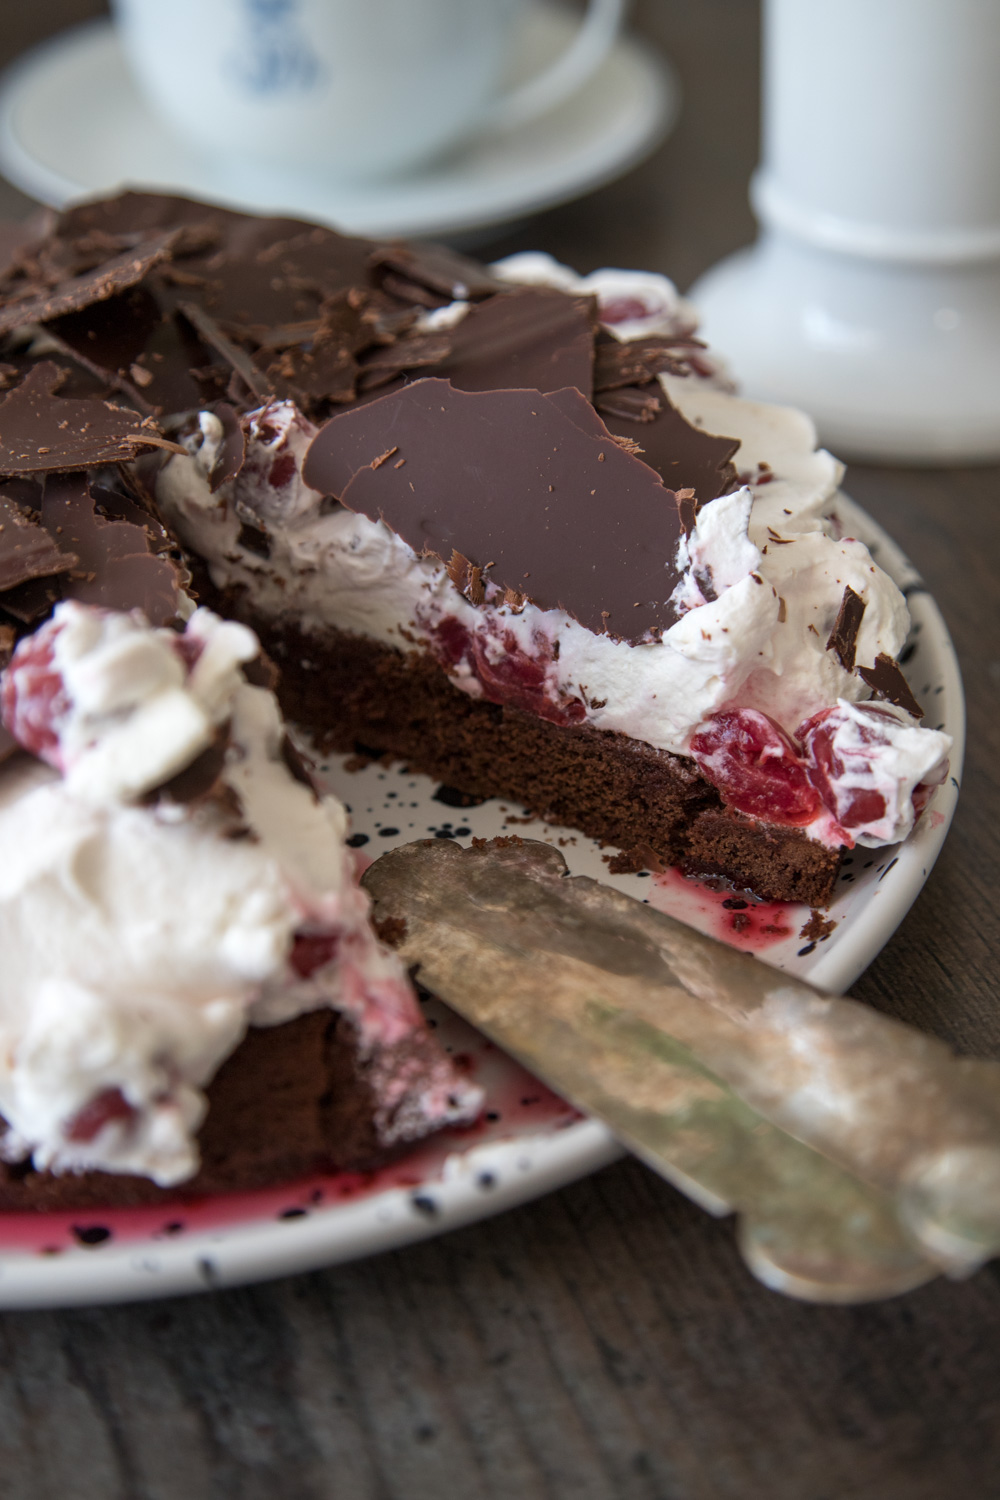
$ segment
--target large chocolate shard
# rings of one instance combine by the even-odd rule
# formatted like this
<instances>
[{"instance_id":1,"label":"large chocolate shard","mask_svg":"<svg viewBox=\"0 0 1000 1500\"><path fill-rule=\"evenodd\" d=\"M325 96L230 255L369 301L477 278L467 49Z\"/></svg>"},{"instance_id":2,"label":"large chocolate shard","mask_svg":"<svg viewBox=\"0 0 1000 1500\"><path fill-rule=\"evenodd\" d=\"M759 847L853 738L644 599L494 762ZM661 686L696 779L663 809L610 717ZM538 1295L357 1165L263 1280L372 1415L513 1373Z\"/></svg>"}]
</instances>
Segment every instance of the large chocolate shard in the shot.
<instances>
[{"instance_id":1,"label":"large chocolate shard","mask_svg":"<svg viewBox=\"0 0 1000 1500\"><path fill-rule=\"evenodd\" d=\"M541 608L562 608L590 630L637 643L670 627L676 617L668 600L679 578L673 563L681 530L674 496L648 466L620 449L578 389L563 390L550 397L528 389L462 393L441 379L424 379L371 403L336 415L322 428L305 456L305 482L375 520L381 518L417 552L436 554L447 566L456 551L490 583L528 597Z\"/></svg>"},{"instance_id":2,"label":"large chocolate shard","mask_svg":"<svg viewBox=\"0 0 1000 1500\"><path fill-rule=\"evenodd\" d=\"M44 361L32 368L23 381L0 401L0 473L9 475L72 470L130 460L150 448L184 451L163 437L151 419L121 408L109 402L92 399L62 399L55 394L63 374L52 361Z\"/></svg>"}]
</instances>

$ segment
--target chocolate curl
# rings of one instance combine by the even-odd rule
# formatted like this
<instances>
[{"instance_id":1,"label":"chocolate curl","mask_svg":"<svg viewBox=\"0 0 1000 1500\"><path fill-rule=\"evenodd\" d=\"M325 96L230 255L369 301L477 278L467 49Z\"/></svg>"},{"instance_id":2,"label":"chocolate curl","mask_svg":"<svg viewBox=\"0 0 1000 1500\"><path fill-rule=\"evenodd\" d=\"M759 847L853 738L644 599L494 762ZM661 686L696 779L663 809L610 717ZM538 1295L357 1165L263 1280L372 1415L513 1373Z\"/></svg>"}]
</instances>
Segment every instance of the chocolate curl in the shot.
<instances>
[{"instance_id":1,"label":"chocolate curl","mask_svg":"<svg viewBox=\"0 0 1000 1500\"><path fill-rule=\"evenodd\" d=\"M460 553L453 550L446 571L453 585L469 602L478 608L485 602L485 590L482 581L482 569L472 563Z\"/></svg>"}]
</instances>

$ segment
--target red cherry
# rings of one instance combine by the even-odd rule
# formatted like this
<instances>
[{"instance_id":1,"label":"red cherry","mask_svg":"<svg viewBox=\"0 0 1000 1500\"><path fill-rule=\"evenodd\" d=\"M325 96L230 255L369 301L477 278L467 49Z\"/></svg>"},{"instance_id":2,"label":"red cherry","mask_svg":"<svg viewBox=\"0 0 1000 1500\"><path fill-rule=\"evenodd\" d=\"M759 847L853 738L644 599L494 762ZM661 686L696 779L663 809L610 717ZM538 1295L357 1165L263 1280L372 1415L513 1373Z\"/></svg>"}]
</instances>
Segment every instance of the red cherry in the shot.
<instances>
[{"instance_id":1,"label":"red cherry","mask_svg":"<svg viewBox=\"0 0 1000 1500\"><path fill-rule=\"evenodd\" d=\"M770 822L797 826L811 822L820 811L820 799L807 776L795 743L775 721L757 710L745 709L719 712L707 719L691 741L692 754L705 776L719 790L727 804L751 816Z\"/></svg>"},{"instance_id":2,"label":"red cherry","mask_svg":"<svg viewBox=\"0 0 1000 1500\"><path fill-rule=\"evenodd\" d=\"M799 727L798 736L803 745L808 776L824 804L843 828L852 829L881 822L887 813L885 798L876 789L839 786L848 769L835 747L836 731L848 720L842 708L834 707L814 715ZM865 705L866 722L854 726L862 743L875 747L890 744L890 737L886 732L887 723L896 724L894 717L875 706ZM856 774L866 768L858 755L852 754L852 771Z\"/></svg>"},{"instance_id":3,"label":"red cherry","mask_svg":"<svg viewBox=\"0 0 1000 1500\"><path fill-rule=\"evenodd\" d=\"M553 699L548 685L548 667L552 660L551 646L541 635L534 639L538 655L529 655L521 647L512 631L504 630L501 635L502 651L495 651L497 636L471 632L454 618L446 618L435 628L435 641L439 657L448 665L454 667L465 660L482 687L484 697L492 702L521 709L561 725L581 723L587 713L584 703L577 698Z\"/></svg>"},{"instance_id":4,"label":"red cherry","mask_svg":"<svg viewBox=\"0 0 1000 1500\"><path fill-rule=\"evenodd\" d=\"M642 319L649 317L655 309L651 309L638 298L625 295L600 303L600 320L607 325L615 325L620 323Z\"/></svg>"},{"instance_id":5,"label":"red cherry","mask_svg":"<svg viewBox=\"0 0 1000 1500\"><path fill-rule=\"evenodd\" d=\"M55 638L61 626L51 621L20 642L3 677L1 701L3 724L24 748L61 770L59 725L71 707L60 672L53 666Z\"/></svg>"}]
</instances>

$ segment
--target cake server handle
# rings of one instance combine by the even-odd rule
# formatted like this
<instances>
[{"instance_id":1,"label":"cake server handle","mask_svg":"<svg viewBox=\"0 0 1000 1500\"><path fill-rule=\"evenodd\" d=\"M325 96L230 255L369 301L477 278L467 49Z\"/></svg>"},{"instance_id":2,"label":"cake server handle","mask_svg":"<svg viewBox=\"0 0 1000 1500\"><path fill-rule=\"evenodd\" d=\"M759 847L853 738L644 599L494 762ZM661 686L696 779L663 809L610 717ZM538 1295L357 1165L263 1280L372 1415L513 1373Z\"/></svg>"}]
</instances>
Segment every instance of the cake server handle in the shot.
<instances>
[{"instance_id":1,"label":"cake server handle","mask_svg":"<svg viewBox=\"0 0 1000 1500\"><path fill-rule=\"evenodd\" d=\"M818 1302L859 1302L902 1292L938 1274L964 1276L1000 1250L1000 1063L958 1058L941 1042L858 1003L829 996L587 877L569 877L562 855L546 844L502 839L467 850L448 840L418 841L382 855L364 875L379 927L428 988L577 1107L603 1121L624 1145L711 1213L739 1215L739 1246L754 1275L775 1290Z\"/></svg>"}]
</instances>

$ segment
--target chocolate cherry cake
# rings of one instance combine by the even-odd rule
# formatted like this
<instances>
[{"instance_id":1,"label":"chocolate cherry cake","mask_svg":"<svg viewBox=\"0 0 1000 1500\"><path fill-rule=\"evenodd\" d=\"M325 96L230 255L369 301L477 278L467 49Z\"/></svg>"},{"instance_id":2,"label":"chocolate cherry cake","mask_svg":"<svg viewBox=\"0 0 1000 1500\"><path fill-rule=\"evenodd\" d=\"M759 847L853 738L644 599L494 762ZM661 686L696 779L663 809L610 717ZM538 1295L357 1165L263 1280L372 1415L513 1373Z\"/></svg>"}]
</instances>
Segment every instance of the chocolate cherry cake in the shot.
<instances>
[{"instance_id":1,"label":"chocolate cherry cake","mask_svg":"<svg viewBox=\"0 0 1000 1500\"><path fill-rule=\"evenodd\" d=\"M903 839L946 768L948 737L926 728L896 660L909 626L905 601L859 540L842 535L833 504L841 472L801 414L740 401L695 333L694 315L662 276L609 271L582 278L540 255L484 267L442 248L379 242L163 195L129 193L45 217L8 248L0 279L0 507L0 642L10 660L2 687L10 750L0 789L9 867L4 920L19 956L8 972L3 1204L156 1193L177 1182L209 1189L273 1180L317 1164L369 1162L442 1124L471 1118L478 1099L428 1037L404 977L372 933L347 861L342 810L313 791L272 698L322 748L390 753L471 796L503 795L616 847L619 870L683 864L771 898L827 903L843 849Z\"/></svg>"}]
</instances>

